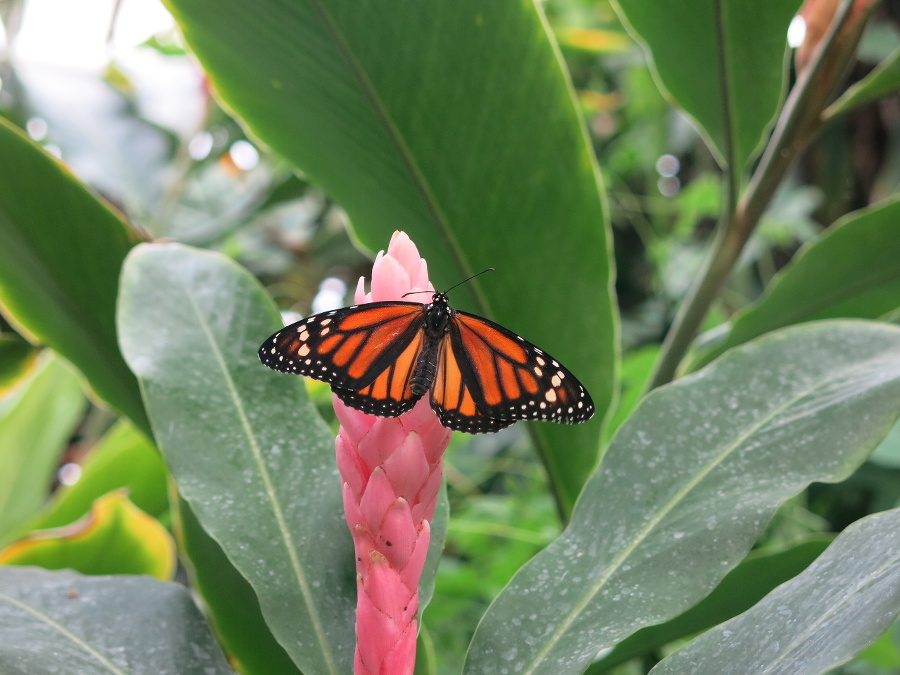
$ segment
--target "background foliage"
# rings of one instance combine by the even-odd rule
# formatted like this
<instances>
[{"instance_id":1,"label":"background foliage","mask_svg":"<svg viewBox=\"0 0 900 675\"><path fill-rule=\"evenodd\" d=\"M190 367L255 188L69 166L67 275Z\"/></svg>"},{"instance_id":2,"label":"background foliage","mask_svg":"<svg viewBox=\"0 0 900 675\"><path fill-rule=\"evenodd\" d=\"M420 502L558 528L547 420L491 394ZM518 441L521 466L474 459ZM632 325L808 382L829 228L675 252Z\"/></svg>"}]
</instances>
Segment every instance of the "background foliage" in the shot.
<instances>
[{"instance_id":1,"label":"background foliage","mask_svg":"<svg viewBox=\"0 0 900 675\"><path fill-rule=\"evenodd\" d=\"M897 632L900 470L900 152L900 14L895 3L841 2L835 12L841 29L828 31L829 2L803 6L810 39L793 55L784 38L801 2L657 3L638 0L451 2L240 0L165 0L176 25L127 50L121 43L129 2L111 8L103 68L78 71L25 56L32 0L1 2L0 135L0 669L50 670L55 655L82 672L347 673L352 652L353 564L332 456L333 417L327 387L268 372L255 361L256 346L282 323L276 309L310 313L341 304L395 229L407 230L421 249L440 288L491 265L499 270L453 292L453 305L495 318L558 356L588 385L601 413L579 427L520 424L489 437L455 436L446 458L447 538L435 537L419 651L418 672L682 672L891 673L900 670ZM775 606L794 611L794 622L770 626ZM202 596L202 614L180 585Z\"/></svg>"}]
</instances>

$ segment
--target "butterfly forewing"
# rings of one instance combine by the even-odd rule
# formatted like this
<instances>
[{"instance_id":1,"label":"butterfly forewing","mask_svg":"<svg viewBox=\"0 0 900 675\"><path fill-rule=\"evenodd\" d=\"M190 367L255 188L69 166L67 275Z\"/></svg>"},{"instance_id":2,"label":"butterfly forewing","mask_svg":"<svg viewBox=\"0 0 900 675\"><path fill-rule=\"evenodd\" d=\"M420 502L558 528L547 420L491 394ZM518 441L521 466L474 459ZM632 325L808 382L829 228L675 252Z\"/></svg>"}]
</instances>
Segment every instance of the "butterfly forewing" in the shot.
<instances>
[{"instance_id":1,"label":"butterfly forewing","mask_svg":"<svg viewBox=\"0 0 900 675\"><path fill-rule=\"evenodd\" d=\"M491 321L463 312L456 312L451 322L448 338L464 385L471 394L480 413L489 418L513 421L523 419L576 423L589 419L594 411L592 400L584 387L570 372L551 356L514 333Z\"/></svg>"},{"instance_id":2,"label":"butterfly forewing","mask_svg":"<svg viewBox=\"0 0 900 675\"><path fill-rule=\"evenodd\" d=\"M380 302L336 310L313 315L286 327L264 342L258 353L263 364L275 370L308 376L339 388L358 392L376 387L378 391L399 395L398 402L404 398L399 385L406 368L412 369L421 346L424 313L422 304L405 302Z\"/></svg>"}]
</instances>

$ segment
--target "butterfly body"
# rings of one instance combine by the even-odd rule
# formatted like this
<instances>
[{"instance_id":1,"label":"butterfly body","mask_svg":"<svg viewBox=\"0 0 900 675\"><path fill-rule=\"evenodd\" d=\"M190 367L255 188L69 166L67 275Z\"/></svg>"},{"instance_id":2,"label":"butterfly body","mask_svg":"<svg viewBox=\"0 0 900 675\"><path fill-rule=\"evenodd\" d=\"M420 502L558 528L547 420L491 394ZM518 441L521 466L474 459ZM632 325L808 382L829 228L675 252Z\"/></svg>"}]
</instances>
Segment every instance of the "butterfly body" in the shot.
<instances>
[{"instance_id":1,"label":"butterfly body","mask_svg":"<svg viewBox=\"0 0 900 675\"><path fill-rule=\"evenodd\" d=\"M370 414L392 417L407 411L426 393L443 426L470 433L494 432L519 420L530 419L575 423L588 420L595 411L589 394L573 375L548 354L498 324L472 314L450 308L447 293L434 293L430 304L399 301L370 303L312 315L275 333L260 346L259 357L263 364L278 371L304 375L326 382L345 404Z\"/></svg>"},{"instance_id":2,"label":"butterfly body","mask_svg":"<svg viewBox=\"0 0 900 675\"><path fill-rule=\"evenodd\" d=\"M446 294L435 294L432 303L428 305L423 305L425 342L422 350L410 379L410 387L413 394L417 399L429 391L437 373L440 343L449 329L449 323L455 311L450 308Z\"/></svg>"}]
</instances>

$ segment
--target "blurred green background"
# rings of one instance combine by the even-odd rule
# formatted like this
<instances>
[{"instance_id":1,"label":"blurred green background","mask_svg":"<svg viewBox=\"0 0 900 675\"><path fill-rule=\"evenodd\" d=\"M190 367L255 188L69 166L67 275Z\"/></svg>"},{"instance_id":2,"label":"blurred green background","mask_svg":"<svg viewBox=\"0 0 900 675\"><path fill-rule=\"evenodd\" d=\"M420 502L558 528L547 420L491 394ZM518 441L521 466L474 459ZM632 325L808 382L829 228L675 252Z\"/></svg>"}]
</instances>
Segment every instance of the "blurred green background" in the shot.
<instances>
[{"instance_id":1,"label":"blurred green background","mask_svg":"<svg viewBox=\"0 0 900 675\"><path fill-rule=\"evenodd\" d=\"M62 160L83 181L121 212L140 238L169 239L222 252L258 276L282 310L303 315L347 304L359 277L368 274L372 253L355 245L346 214L313 183L253 138L218 104L202 71L181 45L171 17L157 0L94 1L4 0L0 3L0 114ZM723 203L718 164L694 126L660 94L643 52L627 33L609 3L602 0L548 0L542 4L566 64L605 185L614 242L623 362L618 414L613 414L608 436L634 405L676 307L698 270ZM522 564L556 537L561 525L540 464L531 451L527 433L518 425L495 435L474 438L456 434L445 461L452 517L433 602L425 612L425 642L434 649L443 672L458 672L468 641L487 605ZM726 318L755 300L796 251L842 215L890 197L900 183L900 101L895 95L864 106L827 127L785 180L706 323L711 337ZM120 453L143 442L114 427L114 415L79 393L67 368L40 356L0 314L0 415L25 405L32 387L49 387L65 400L48 444L52 448L33 480L46 482L51 502L28 505L3 544L33 529L69 524L91 506L70 496L80 479L102 482ZM897 505L900 500L900 441L896 433L851 481L815 487L782 508L759 546L771 550L823 532L834 532L866 514ZM867 29L847 82L860 80L900 45L900 3L884 2ZM144 479L130 486L130 499L168 527L164 471L143 446ZM900 673L896 628L841 673ZM323 416L333 421L328 387L309 383ZM0 425L0 442L17 443L30 433ZM147 563L148 574L168 567L158 559ZM640 663L630 663L621 672L642 672Z\"/></svg>"}]
</instances>

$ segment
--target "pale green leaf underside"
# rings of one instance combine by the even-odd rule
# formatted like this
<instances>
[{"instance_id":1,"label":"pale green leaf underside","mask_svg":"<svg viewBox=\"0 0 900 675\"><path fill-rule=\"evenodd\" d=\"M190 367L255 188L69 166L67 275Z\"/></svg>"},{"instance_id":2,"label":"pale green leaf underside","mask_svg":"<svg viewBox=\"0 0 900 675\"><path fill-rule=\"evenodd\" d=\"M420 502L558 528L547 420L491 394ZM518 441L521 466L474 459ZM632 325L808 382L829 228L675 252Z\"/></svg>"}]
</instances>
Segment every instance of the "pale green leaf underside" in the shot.
<instances>
[{"instance_id":1,"label":"pale green leaf underside","mask_svg":"<svg viewBox=\"0 0 900 675\"><path fill-rule=\"evenodd\" d=\"M670 656L651 671L652 675L679 675L690 672L696 675L742 675L746 673L765 673L769 675L819 675L847 661L874 641L889 628L900 612L900 509L863 518L845 530L821 557L799 576L776 589L750 610L707 632Z\"/></svg>"},{"instance_id":2,"label":"pale green leaf underside","mask_svg":"<svg viewBox=\"0 0 900 675\"><path fill-rule=\"evenodd\" d=\"M600 468L585 487L568 528L558 540L522 568L489 609L475 634L466 667L468 673L578 673L598 652L644 626L656 624L678 615L708 593L746 554L778 506L813 481L834 482L847 477L888 432L900 412L900 329L880 324L847 321L810 324L775 333L733 351L700 372L650 394L618 432Z\"/></svg>"},{"instance_id":3,"label":"pale green leaf underside","mask_svg":"<svg viewBox=\"0 0 900 675\"><path fill-rule=\"evenodd\" d=\"M201 523L255 589L269 628L304 672L344 673L352 662L355 577L352 541L342 517L340 485L334 460L334 439L306 397L302 378L271 372L260 364L255 353L264 339L282 326L279 316L256 281L245 271L222 256L174 244L140 245L128 258L124 269L118 321L123 353L141 383L154 434L181 492Z\"/></svg>"},{"instance_id":4,"label":"pale green leaf underside","mask_svg":"<svg viewBox=\"0 0 900 675\"><path fill-rule=\"evenodd\" d=\"M0 673L56 673L67 675L179 675L186 673L203 673L207 675L224 675L232 672L188 591L179 584L162 582L143 576L84 576L68 571L53 572L29 567L0 567Z\"/></svg>"}]
</instances>

